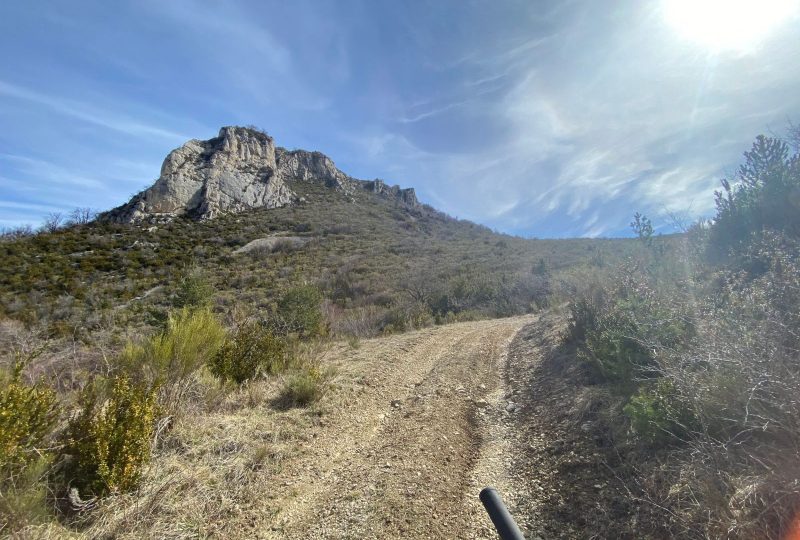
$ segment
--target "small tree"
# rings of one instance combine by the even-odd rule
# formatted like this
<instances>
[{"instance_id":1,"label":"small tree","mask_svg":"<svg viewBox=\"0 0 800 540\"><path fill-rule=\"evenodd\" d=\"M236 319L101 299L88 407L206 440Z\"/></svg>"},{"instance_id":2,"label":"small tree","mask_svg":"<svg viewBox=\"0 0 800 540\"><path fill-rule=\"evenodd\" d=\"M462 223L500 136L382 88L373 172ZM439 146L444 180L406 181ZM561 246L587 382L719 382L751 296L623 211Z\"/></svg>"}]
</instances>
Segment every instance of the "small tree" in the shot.
<instances>
[{"instance_id":1,"label":"small tree","mask_svg":"<svg viewBox=\"0 0 800 540\"><path fill-rule=\"evenodd\" d=\"M544 276L549 274L549 270L546 262L544 258L540 258L536 264L532 268L531 272L535 275Z\"/></svg>"},{"instance_id":2,"label":"small tree","mask_svg":"<svg viewBox=\"0 0 800 540\"><path fill-rule=\"evenodd\" d=\"M714 258L724 258L744 252L745 248L769 230L785 233L792 237L800 237L800 213L797 208L800 198L800 154L789 156L789 146L780 139L758 136L750 151L744 153L745 161L737 171L736 184L723 178L722 183L723 190L715 193L717 214L709 232L708 253Z\"/></svg>"},{"instance_id":3,"label":"small tree","mask_svg":"<svg viewBox=\"0 0 800 540\"><path fill-rule=\"evenodd\" d=\"M44 232L51 233L55 232L60 229L61 229L64 223L64 217L62 213L58 212L51 212L46 215L42 225L42 229Z\"/></svg>"},{"instance_id":4,"label":"small tree","mask_svg":"<svg viewBox=\"0 0 800 540\"><path fill-rule=\"evenodd\" d=\"M79 207L74 209L70 212L69 219L69 223L72 225L85 225L91 222L95 219L97 212L90 208L86 207Z\"/></svg>"},{"instance_id":5,"label":"small tree","mask_svg":"<svg viewBox=\"0 0 800 540\"><path fill-rule=\"evenodd\" d=\"M641 242L648 247L652 246L653 242L653 237L654 231L651 220L637 211L634 215L633 221L629 224Z\"/></svg>"},{"instance_id":6,"label":"small tree","mask_svg":"<svg viewBox=\"0 0 800 540\"><path fill-rule=\"evenodd\" d=\"M175 306L181 308L197 308L206 307L211 304L213 293L213 289L209 283L205 276L199 268L194 267L188 270L180 280L174 301Z\"/></svg>"}]
</instances>

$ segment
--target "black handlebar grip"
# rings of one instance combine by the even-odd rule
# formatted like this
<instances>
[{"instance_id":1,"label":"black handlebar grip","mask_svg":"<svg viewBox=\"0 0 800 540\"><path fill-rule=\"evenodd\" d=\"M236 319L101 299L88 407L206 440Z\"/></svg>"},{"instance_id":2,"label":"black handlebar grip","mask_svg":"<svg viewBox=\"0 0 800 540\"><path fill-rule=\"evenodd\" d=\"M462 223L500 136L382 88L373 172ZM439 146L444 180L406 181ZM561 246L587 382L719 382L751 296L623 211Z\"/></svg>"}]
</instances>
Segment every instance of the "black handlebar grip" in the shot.
<instances>
[{"instance_id":1,"label":"black handlebar grip","mask_svg":"<svg viewBox=\"0 0 800 540\"><path fill-rule=\"evenodd\" d=\"M505 506L500 496L496 490L490 487L486 487L480 492L479 497L495 527L501 540L526 540Z\"/></svg>"}]
</instances>

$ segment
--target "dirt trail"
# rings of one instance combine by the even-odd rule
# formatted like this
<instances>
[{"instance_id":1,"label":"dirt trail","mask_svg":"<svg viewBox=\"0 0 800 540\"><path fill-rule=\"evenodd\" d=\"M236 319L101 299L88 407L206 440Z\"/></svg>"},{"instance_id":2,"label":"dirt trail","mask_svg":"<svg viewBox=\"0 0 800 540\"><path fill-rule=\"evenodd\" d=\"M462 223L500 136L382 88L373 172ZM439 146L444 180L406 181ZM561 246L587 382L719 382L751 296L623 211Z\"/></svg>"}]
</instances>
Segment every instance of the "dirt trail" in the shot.
<instances>
[{"instance_id":1,"label":"dirt trail","mask_svg":"<svg viewBox=\"0 0 800 540\"><path fill-rule=\"evenodd\" d=\"M337 367L336 388L314 407L285 409L280 398L283 383L276 377L222 396L215 410L203 410L179 423L162 445L139 492L111 498L89 530L77 537L91 538L374 539L494 539L498 538L476 495L486 485L497 487L527 538L627 538L638 517L628 495L614 473L620 462L609 437L599 428L594 387L582 383L581 366L561 338L566 322L556 311L539 315L447 325L354 343L332 343L324 353L313 351L323 364ZM36 531L27 537L60 538L69 536L66 530Z\"/></svg>"},{"instance_id":2,"label":"dirt trail","mask_svg":"<svg viewBox=\"0 0 800 540\"><path fill-rule=\"evenodd\" d=\"M280 506L281 510L271 521L268 538L491 538L491 527L475 499L480 482L503 483L503 462L486 458L485 438L490 435L486 414L513 414L505 409L503 376L509 344L519 330L533 320L532 316L457 324L367 342L349 355L348 364L362 376L361 383L350 389L300 455L286 465L275 481L291 494Z\"/></svg>"}]
</instances>

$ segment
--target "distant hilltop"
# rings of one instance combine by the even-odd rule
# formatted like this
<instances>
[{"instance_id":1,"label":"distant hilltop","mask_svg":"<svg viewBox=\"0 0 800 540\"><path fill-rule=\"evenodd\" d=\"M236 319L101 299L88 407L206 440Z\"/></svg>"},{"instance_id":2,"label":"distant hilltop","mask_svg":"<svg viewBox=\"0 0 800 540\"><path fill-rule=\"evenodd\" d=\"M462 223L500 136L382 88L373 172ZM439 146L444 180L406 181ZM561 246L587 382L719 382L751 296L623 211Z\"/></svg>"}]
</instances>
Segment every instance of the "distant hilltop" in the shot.
<instances>
[{"instance_id":1,"label":"distant hilltop","mask_svg":"<svg viewBox=\"0 0 800 540\"><path fill-rule=\"evenodd\" d=\"M102 215L101 219L127 223L168 220L178 216L206 219L255 208L274 208L291 205L302 200L290 188L291 181L319 182L330 188L348 193L358 190L368 190L411 207L420 205L412 188L402 189L398 186L389 186L381 180L358 180L340 171L328 157L321 153L301 150L288 150L274 145L273 138L256 129L234 126L221 128L218 137L203 141L193 139L169 153L163 163L159 177L151 187L135 195L129 202Z\"/></svg>"}]
</instances>

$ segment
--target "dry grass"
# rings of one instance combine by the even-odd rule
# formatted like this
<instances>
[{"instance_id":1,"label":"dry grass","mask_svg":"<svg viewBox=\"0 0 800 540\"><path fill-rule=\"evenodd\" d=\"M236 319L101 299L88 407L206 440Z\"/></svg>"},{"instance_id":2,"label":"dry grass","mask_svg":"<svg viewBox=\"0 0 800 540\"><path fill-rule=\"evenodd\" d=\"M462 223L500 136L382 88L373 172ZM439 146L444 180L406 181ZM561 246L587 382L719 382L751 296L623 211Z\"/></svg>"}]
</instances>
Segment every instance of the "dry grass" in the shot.
<instances>
[{"instance_id":1,"label":"dry grass","mask_svg":"<svg viewBox=\"0 0 800 540\"><path fill-rule=\"evenodd\" d=\"M282 381L274 379L249 384L216 397L211 404L194 403L194 411L183 416L173 429L161 438L150 465L145 473L140 489L132 493L111 496L102 500L95 511L70 525L52 523L25 529L19 533L20 537L53 538L192 538L205 537L252 538L256 530L263 529L279 508L276 498L281 498L291 491L289 486L276 486L270 481L287 459L298 454L315 422L316 413L305 409L276 410L269 403L279 395Z\"/></svg>"}]
</instances>

